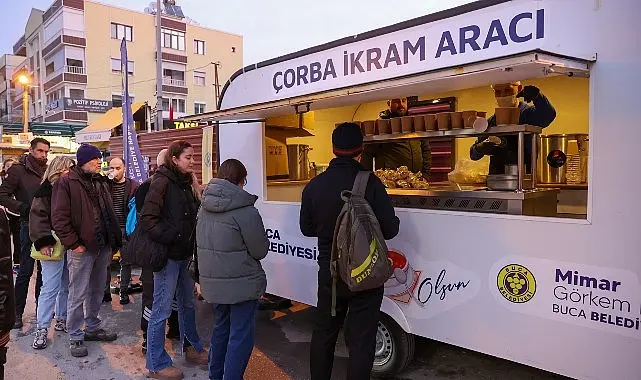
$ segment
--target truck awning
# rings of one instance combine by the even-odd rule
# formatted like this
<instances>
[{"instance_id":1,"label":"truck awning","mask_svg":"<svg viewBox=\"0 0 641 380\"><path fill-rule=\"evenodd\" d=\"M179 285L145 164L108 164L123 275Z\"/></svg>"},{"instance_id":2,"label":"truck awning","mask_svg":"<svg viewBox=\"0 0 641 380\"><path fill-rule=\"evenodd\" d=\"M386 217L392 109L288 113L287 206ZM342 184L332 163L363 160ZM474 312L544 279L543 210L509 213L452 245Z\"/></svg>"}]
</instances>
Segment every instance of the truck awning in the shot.
<instances>
[{"instance_id":1,"label":"truck awning","mask_svg":"<svg viewBox=\"0 0 641 380\"><path fill-rule=\"evenodd\" d=\"M407 94L444 93L499 83L561 75L588 77L591 62L577 58L563 57L540 51L535 51L516 55L474 63L467 65L442 69L411 76L369 83L271 102L249 105L190 116L181 120L219 121L258 120L294 113L296 107L301 111L332 108L406 96Z\"/></svg>"},{"instance_id":2,"label":"truck awning","mask_svg":"<svg viewBox=\"0 0 641 380\"><path fill-rule=\"evenodd\" d=\"M122 108L113 108L105 113L105 114L91 124L75 134L77 144L78 143L109 141L113 129L122 125L123 121ZM132 105L132 113L136 114L147 102L138 102L133 104Z\"/></svg>"}]
</instances>

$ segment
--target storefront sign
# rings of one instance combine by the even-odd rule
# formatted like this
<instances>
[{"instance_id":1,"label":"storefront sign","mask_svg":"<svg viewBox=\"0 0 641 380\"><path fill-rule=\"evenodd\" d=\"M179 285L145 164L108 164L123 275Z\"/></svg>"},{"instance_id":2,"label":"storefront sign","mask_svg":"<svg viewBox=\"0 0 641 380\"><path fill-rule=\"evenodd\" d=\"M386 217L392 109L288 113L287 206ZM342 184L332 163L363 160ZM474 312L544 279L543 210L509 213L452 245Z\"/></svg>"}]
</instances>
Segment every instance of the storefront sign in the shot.
<instances>
[{"instance_id":1,"label":"storefront sign","mask_svg":"<svg viewBox=\"0 0 641 380\"><path fill-rule=\"evenodd\" d=\"M502 260L511 262L504 265L497 263L490 273L492 292L502 305L513 311L580 326L641 339L641 288L637 275L627 270L586 265L525 257Z\"/></svg>"},{"instance_id":2,"label":"storefront sign","mask_svg":"<svg viewBox=\"0 0 641 380\"><path fill-rule=\"evenodd\" d=\"M106 130L108 131L92 132L80 132L76 133L75 137L78 144L84 143L99 142L109 141L111 136L112 130Z\"/></svg>"},{"instance_id":3,"label":"storefront sign","mask_svg":"<svg viewBox=\"0 0 641 380\"><path fill-rule=\"evenodd\" d=\"M93 113L104 113L112 108L112 101L108 100L79 99L64 98L64 109L71 111L85 111Z\"/></svg>"},{"instance_id":4,"label":"storefront sign","mask_svg":"<svg viewBox=\"0 0 641 380\"><path fill-rule=\"evenodd\" d=\"M64 105L61 99L57 99L49 103L45 106L45 113L56 111L63 108Z\"/></svg>"},{"instance_id":5,"label":"storefront sign","mask_svg":"<svg viewBox=\"0 0 641 380\"><path fill-rule=\"evenodd\" d=\"M181 129L186 128L199 127L199 122L195 121L190 121L168 120L163 120L163 125L165 129Z\"/></svg>"}]
</instances>

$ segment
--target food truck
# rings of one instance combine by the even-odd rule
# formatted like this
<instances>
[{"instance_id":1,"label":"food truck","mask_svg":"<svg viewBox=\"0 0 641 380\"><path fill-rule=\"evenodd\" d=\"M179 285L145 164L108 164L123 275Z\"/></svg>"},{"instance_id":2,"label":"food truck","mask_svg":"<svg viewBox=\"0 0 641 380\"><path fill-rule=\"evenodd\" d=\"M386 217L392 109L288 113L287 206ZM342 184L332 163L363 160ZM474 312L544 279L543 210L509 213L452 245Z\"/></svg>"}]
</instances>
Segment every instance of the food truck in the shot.
<instances>
[{"instance_id":1,"label":"food truck","mask_svg":"<svg viewBox=\"0 0 641 380\"><path fill-rule=\"evenodd\" d=\"M263 217L271 249L263 264L268 280L268 292L314 306L316 302L317 240L303 237L299 229L300 198L304 186L314 174L319 175L332 158L331 134L337 123L357 121L365 131L365 144L427 139L432 143L432 177L427 186L410 187L398 182L405 168L396 168L387 186L401 224L399 236L387 243L396 270L385 286L377 344L374 374L389 375L403 370L413 356L415 336L425 337L568 376L583 379L641 379L641 353L641 206L630 193L641 187L638 172L641 110L635 95L641 86L640 3L635 0L602 1L588 0L495 0L475 2L252 65L238 71L225 85L217 111L193 117L216 122L218 159L238 158L249 170L246 190L259 196L256 205ZM492 84L514 82L537 86L556 108L556 119L547 127L505 122L489 128L476 120L497 113ZM501 188L470 168L469 149L478 136L519 136L518 166L504 176ZM377 120L388 99L408 98L408 120ZM534 141L531 157L522 149L526 140ZM521 165L531 162L530 175ZM467 120L457 120L466 111Z\"/></svg>"}]
</instances>

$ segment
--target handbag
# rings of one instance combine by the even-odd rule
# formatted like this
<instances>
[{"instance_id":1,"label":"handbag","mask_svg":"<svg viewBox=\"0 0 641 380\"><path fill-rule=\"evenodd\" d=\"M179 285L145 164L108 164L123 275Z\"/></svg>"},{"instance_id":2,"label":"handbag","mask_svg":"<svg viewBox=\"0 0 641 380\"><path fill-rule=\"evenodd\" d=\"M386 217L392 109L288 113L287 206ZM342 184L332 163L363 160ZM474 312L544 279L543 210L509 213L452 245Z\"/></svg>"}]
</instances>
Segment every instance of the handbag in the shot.
<instances>
[{"instance_id":1,"label":"handbag","mask_svg":"<svg viewBox=\"0 0 641 380\"><path fill-rule=\"evenodd\" d=\"M36 250L35 245L32 244L31 251L31 257L36 260L45 261L59 261L63 259L65 250L63 246L53 230L51 231L54 238L56 242L54 246L52 251L51 256L44 255L38 250Z\"/></svg>"},{"instance_id":2,"label":"handbag","mask_svg":"<svg viewBox=\"0 0 641 380\"><path fill-rule=\"evenodd\" d=\"M193 247L192 251L193 251L192 255L190 258L187 268L188 274L192 279L195 283L199 283L199 270L198 266L197 243L195 237L193 240ZM190 239L193 237L196 231L197 219L191 234Z\"/></svg>"},{"instance_id":3,"label":"handbag","mask_svg":"<svg viewBox=\"0 0 641 380\"><path fill-rule=\"evenodd\" d=\"M138 223L128 241L127 245L121 249L121 255L125 262L146 268L150 268L155 272L162 270L166 265L168 261L169 246L156 241L152 239L148 232L144 230L141 223Z\"/></svg>"}]
</instances>

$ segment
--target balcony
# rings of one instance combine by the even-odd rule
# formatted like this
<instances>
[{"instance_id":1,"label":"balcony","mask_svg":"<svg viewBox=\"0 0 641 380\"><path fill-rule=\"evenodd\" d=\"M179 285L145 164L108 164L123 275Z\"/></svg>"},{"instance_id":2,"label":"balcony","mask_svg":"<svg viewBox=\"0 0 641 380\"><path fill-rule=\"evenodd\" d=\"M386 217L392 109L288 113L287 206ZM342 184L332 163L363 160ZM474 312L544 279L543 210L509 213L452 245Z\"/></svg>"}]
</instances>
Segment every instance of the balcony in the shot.
<instances>
[{"instance_id":1,"label":"balcony","mask_svg":"<svg viewBox=\"0 0 641 380\"><path fill-rule=\"evenodd\" d=\"M79 74L86 75L86 70L84 67L76 66L70 66L66 65L65 67L64 65L64 72L66 73L75 74Z\"/></svg>"},{"instance_id":2,"label":"balcony","mask_svg":"<svg viewBox=\"0 0 641 380\"><path fill-rule=\"evenodd\" d=\"M48 91L52 88L60 83L65 82L70 82L83 84L87 84L86 68L78 66L72 66L66 65L61 68L51 73L46 76L46 81L44 85L44 90Z\"/></svg>"},{"instance_id":3,"label":"balcony","mask_svg":"<svg viewBox=\"0 0 641 380\"><path fill-rule=\"evenodd\" d=\"M174 86L182 87L186 87L185 81L183 80L165 77L164 79L163 77L163 85Z\"/></svg>"}]
</instances>

